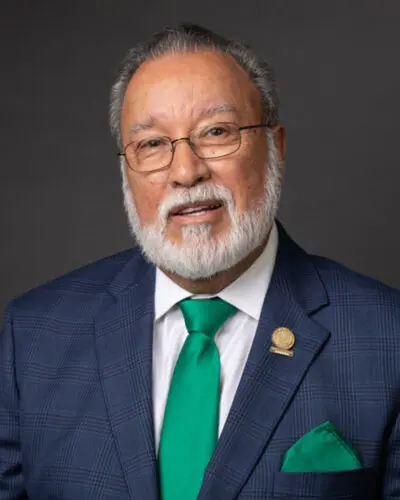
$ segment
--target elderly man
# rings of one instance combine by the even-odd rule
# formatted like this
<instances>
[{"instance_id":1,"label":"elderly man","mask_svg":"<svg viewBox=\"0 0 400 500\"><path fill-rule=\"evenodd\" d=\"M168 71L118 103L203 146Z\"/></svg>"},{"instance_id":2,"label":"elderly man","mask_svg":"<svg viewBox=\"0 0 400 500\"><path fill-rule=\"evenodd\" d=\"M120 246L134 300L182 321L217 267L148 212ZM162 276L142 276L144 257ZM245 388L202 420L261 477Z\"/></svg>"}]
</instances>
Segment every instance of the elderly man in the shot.
<instances>
[{"instance_id":1,"label":"elderly man","mask_svg":"<svg viewBox=\"0 0 400 500\"><path fill-rule=\"evenodd\" d=\"M0 499L114 500L275 499L400 499L400 293L325 259L306 254L289 237L275 219L279 202L286 137L279 120L277 95L271 69L246 46L226 40L200 27L184 25L176 29L167 29L128 52L111 94L110 123L120 151L125 208L138 247L102 260L38 288L9 303L1 338L0 389Z\"/></svg>"}]
</instances>

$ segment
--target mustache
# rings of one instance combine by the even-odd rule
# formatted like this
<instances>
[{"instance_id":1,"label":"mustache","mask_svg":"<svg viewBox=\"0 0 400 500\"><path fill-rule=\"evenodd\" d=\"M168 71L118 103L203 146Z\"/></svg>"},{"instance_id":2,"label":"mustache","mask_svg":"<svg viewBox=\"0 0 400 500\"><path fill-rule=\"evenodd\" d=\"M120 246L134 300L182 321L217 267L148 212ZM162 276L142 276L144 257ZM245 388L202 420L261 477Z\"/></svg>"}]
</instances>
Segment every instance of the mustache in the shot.
<instances>
[{"instance_id":1,"label":"mustache","mask_svg":"<svg viewBox=\"0 0 400 500\"><path fill-rule=\"evenodd\" d=\"M228 209L234 209L234 200L232 192L224 186L216 185L203 185L199 184L189 190L182 190L172 193L165 198L159 207L158 214L160 222L164 223L167 219L172 209L178 205L190 204L198 202L209 201L217 201L222 202L227 205Z\"/></svg>"}]
</instances>

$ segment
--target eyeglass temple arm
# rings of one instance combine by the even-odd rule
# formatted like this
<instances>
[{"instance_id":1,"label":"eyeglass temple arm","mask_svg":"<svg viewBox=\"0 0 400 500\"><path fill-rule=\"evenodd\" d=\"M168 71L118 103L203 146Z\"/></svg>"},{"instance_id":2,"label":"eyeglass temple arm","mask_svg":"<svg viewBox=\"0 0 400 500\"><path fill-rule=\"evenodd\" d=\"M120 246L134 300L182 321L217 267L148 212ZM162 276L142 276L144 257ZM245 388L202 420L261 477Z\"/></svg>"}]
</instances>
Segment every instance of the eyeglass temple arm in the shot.
<instances>
[{"instance_id":1,"label":"eyeglass temple arm","mask_svg":"<svg viewBox=\"0 0 400 500\"><path fill-rule=\"evenodd\" d=\"M240 127L239 126L239 130L250 129L258 128L263 127L261 128L266 128L269 126L266 124L259 124L255 125L251 125Z\"/></svg>"}]
</instances>

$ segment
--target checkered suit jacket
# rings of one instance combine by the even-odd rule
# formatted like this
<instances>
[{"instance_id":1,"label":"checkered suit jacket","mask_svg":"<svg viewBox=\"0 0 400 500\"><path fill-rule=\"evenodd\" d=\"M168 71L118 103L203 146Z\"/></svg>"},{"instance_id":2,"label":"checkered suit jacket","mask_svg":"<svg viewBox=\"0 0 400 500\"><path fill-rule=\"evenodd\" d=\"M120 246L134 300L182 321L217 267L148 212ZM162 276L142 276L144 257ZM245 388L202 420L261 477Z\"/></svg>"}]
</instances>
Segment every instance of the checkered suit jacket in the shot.
<instances>
[{"instance_id":1,"label":"checkered suit jacket","mask_svg":"<svg viewBox=\"0 0 400 500\"><path fill-rule=\"evenodd\" d=\"M279 227L280 241L276 265L252 348L228 418L204 477L199 500L268 499L400 499L400 293L328 260L306 254ZM155 270L136 248L99 261L42 286L11 302L6 313L0 348L0 500L22 499L39 500L155 500L159 497L152 417L152 339L154 308ZM362 458L363 470L334 473L281 473L280 469L285 452L303 435L326 420L332 421ZM296 334L293 359L270 352L272 331L284 325Z\"/></svg>"}]
</instances>

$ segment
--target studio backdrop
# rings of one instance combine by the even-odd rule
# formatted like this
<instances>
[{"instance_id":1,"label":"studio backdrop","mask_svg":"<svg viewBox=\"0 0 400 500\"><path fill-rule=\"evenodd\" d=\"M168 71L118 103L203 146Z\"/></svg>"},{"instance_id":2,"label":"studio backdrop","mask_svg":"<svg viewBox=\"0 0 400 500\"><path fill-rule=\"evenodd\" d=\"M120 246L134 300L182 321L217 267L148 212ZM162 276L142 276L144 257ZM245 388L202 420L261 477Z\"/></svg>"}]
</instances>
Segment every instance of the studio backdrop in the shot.
<instances>
[{"instance_id":1,"label":"studio backdrop","mask_svg":"<svg viewBox=\"0 0 400 500\"><path fill-rule=\"evenodd\" d=\"M167 25L190 22L203 25L227 37L246 41L265 57L275 69L282 103L281 116L287 131L287 152L284 188L279 218L294 239L308 251L324 255L393 286L400 287L400 200L400 168L399 155L400 133L400 1L293 1L260 0L140 2L132 0L36 1L2 0L0 8L0 166L1 239L0 250L0 313L10 299L26 290L84 264L132 245L123 209L116 147L109 135L107 119L108 95L120 61L129 47Z\"/></svg>"}]
</instances>

